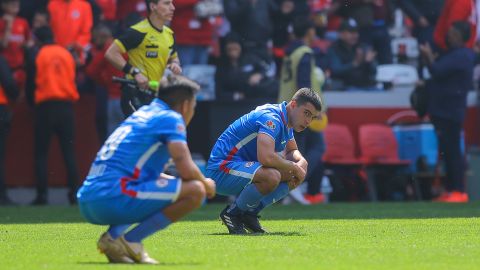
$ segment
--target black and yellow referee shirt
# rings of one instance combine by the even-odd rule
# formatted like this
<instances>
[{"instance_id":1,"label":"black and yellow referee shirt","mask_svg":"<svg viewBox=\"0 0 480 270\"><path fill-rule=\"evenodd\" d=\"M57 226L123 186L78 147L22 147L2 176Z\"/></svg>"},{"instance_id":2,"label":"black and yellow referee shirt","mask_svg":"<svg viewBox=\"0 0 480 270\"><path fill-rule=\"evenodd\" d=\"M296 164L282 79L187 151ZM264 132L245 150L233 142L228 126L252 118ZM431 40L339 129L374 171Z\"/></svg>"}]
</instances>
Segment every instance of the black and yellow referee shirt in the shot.
<instances>
[{"instance_id":1,"label":"black and yellow referee shirt","mask_svg":"<svg viewBox=\"0 0 480 270\"><path fill-rule=\"evenodd\" d=\"M143 75L144 75L151 81L160 81L166 68L166 66L169 60L177 58L177 54L175 49L175 45L173 31L165 25L161 30L152 25L148 18L132 26L119 38L114 41L121 49L123 53L127 53L129 58L128 61L131 65L140 69Z\"/></svg>"}]
</instances>

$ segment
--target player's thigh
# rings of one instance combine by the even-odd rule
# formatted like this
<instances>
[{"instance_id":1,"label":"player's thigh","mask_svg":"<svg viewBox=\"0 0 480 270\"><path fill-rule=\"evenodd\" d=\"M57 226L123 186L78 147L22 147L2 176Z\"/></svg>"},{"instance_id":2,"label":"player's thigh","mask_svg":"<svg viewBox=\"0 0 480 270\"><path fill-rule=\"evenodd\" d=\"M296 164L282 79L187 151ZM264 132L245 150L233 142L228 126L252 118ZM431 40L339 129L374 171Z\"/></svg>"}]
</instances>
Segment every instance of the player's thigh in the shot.
<instances>
[{"instance_id":1,"label":"player's thigh","mask_svg":"<svg viewBox=\"0 0 480 270\"><path fill-rule=\"evenodd\" d=\"M218 194L223 195L238 195L243 189L247 185L251 183L259 169L263 167L259 162L247 161L237 161L233 162L229 162L222 167L222 169L214 170L206 170L206 176L213 179L216 183L216 190Z\"/></svg>"},{"instance_id":2,"label":"player's thigh","mask_svg":"<svg viewBox=\"0 0 480 270\"><path fill-rule=\"evenodd\" d=\"M182 188L182 184L180 179L172 179L170 180L160 178L149 181L132 181L128 183L124 195L114 197L90 202L83 202L79 204L81 212L88 221L95 224L109 225L112 224L127 224L140 222L175 202L180 195Z\"/></svg>"}]
</instances>

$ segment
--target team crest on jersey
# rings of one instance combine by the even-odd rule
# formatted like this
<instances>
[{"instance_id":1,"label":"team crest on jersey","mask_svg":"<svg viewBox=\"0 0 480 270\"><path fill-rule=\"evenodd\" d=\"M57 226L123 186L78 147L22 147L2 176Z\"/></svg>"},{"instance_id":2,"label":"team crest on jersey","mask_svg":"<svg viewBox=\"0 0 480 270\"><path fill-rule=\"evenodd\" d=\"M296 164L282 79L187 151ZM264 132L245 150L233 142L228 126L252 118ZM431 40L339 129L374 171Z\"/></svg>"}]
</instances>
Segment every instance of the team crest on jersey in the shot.
<instances>
[{"instance_id":1,"label":"team crest on jersey","mask_svg":"<svg viewBox=\"0 0 480 270\"><path fill-rule=\"evenodd\" d=\"M185 126L182 124L177 124L176 131L179 133L184 133L185 131Z\"/></svg>"},{"instance_id":2,"label":"team crest on jersey","mask_svg":"<svg viewBox=\"0 0 480 270\"><path fill-rule=\"evenodd\" d=\"M168 184L168 180L164 179L159 179L156 181L156 185L160 188L163 188L167 186Z\"/></svg>"},{"instance_id":3,"label":"team crest on jersey","mask_svg":"<svg viewBox=\"0 0 480 270\"><path fill-rule=\"evenodd\" d=\"M246 162L245 167L248 168L254 165L254 162L249 161L251 162Z\"/></svg>"},{"instance_id":4,"label":"team crest on jersey","mask_svg":"<svg viewBox=\"0 0 480 270\"><path fill-rule=\"evenodd\" d=\"M266 125L269 129L273 130L277 127L276 126L272 120L268 120L266 123Z\"/></svg>"}]
</instances>

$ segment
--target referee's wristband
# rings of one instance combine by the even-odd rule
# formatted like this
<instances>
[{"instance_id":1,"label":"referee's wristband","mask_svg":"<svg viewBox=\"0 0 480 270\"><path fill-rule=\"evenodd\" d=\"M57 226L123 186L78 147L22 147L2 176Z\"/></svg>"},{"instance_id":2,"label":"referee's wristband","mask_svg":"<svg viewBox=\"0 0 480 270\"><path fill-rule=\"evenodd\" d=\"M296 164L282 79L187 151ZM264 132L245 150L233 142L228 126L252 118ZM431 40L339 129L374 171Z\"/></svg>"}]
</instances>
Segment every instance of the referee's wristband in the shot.
<instances>
[{"instance_id":1,"label":"referee's wristband","mask_svg":"<svg viewBox=\"0 0 480 270\"><path fill-rule=\"evenodd\" d=\"M131 70L132 70L133 66L127 62L122 69L123 72L127 74L130 74Z\"/></svg>"}]
</instances>

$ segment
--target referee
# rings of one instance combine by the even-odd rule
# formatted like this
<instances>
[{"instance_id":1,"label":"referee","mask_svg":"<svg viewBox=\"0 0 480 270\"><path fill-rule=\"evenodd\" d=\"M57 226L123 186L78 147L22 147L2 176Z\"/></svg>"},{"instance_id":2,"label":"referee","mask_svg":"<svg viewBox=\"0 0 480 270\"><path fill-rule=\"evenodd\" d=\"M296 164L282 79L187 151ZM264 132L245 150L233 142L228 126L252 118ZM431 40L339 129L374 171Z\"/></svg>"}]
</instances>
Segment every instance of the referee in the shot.
<instances>
[{"instance_id":1,"label":"referee","mask_svg":"<svg viewBox=\"0 0 480 270\"><path fill-rule=\"evenodd\" d=\"M143 105L148 104L154 98L156 89L149 89L148 81L160 81L167 67L175 74L180 74L182 71L175 47L173 31L164 24L172 20L175 8L172 0L147 0L148 18L130 27L120 38L116 39L108 49L105 55L106 59L116 68L123 71L128 78L133 78L138 83L139 89L124 85L122 89L121 104L122 110L126 117ZM128 63L123 56L125 52L128 56Z\"/></svg>"}]
</instances>

